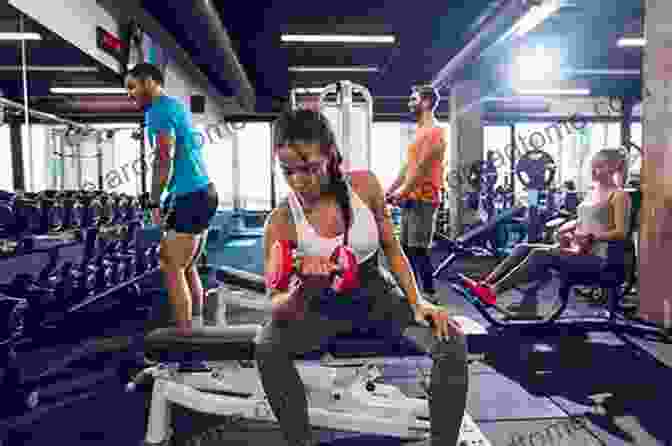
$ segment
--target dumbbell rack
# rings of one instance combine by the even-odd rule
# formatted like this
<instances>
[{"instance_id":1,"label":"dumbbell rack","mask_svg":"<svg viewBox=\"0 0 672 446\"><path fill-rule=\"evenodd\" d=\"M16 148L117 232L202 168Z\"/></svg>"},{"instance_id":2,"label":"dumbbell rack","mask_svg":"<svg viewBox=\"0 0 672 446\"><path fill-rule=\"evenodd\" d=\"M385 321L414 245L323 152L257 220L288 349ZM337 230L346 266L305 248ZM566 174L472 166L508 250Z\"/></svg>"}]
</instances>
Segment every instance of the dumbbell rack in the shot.
<instances>
[{"instance_id":1,"label":"dumbbell rack","mask_svg":"<svg viewBox=\"0 0 672 446\"><path fill-rule=\"evenodd\" d=\"M26 377L17 364L17 349L33 351L46 339L51 346L60 341L71 346L72 339L63 339L62 333L56 333L58 329L73 332L68 329L72 326L94 328L101 328L89 320L82 320L78 323L74 323L73 316L82 315L82 310L97 301L130 287L138 287L138 283L158 272L158 266L148 264L146 270L131 278L120 282L84 299L76 304L66 308L57 324L50 327L40 326L41 332L25 336L20 332L0 345L2 353L0 367L4 373L0 373L4 409L10 408L24 413L11 419L0 422L0 440L2 440L2 431L26 423L40 413L54 408L54 404L33 411L39 403L38 389L68 377L69 393L83 389L89 389L98 382L116 376L111 371L90 373L83 377L74 378L68 369L76 362L99 354L108 347L101 347L100 343L84 343L71 350L66 356L48 364L45 371L36 376ZM50 258L48 267L55 267L61 249L76 246L82 242L68 242L46 249L35 249L18 254L22 256L46 252ZM81 394L76 396L67 396L55 403L59 407L70 402L78 401L87 396ZM89 228L84 242L92 246L96 242L90 237L97 237L98 228ZM116 345L113 349L117 352L128 351L128 342L122 341L121 345ZM78 333L78 338L82 339L82 333ZM25 413L25 409L31 409L31 412Z\"/></svg>"}]
</instances>

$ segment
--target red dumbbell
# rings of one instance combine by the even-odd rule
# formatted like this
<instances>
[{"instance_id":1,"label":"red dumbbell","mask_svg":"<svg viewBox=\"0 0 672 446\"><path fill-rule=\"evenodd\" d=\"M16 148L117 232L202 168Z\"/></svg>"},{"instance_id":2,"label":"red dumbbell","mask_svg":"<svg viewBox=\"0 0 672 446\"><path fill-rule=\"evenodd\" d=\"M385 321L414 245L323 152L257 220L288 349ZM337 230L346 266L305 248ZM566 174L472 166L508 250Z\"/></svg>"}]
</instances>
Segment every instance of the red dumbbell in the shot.
<instances>
[{"instance_id":1,"label":"red dumbbell","mask_svg":"<svg viewBox=\"0 0 672 446\"><path fill-rule=\"evenodd\" d=\"M288 289L292 275L300 270L299 260L296 254L297 247L295 242L286 240L278 240L273 245L271 249L271 258L276 267L275 271L267 275L266 280L266 287L269 289L283 290Z\"/></svg>"},{"instance_id":2,"label":"red dumbbell","mask_svg":"<svg viewBox=\"0 0 672 446\"><path fill-rule=\"evenodd\" d=\"M348 246L339 246L334 251L330 259L339 266L338 271L334 273L334 276L331 287L335 292L339 294L348 292L359 287L359 283L358 264L357 259L353 251Z\"/></svg>"},{"instance_id":3,"label":"red dumbbell","mask_svg":"<svg viewBox=\"0 0 672 446\"><path fill-rule=\"evenodd\" d=\"M299 275L301 268L300 258L297 254L297 247L295 242L286 240L279 240L274 243L271 253L272 263L276 266L274 271L266 276L266 285L268 289L284 290L289 288L292 276ZM331 287L337 294L345 293L359 287L358 264L357 259L353 251L348 246L339 246L334 251L331 257L331 261L337 265L338 269L333 275Z\"/></svg>"}]
</instances>

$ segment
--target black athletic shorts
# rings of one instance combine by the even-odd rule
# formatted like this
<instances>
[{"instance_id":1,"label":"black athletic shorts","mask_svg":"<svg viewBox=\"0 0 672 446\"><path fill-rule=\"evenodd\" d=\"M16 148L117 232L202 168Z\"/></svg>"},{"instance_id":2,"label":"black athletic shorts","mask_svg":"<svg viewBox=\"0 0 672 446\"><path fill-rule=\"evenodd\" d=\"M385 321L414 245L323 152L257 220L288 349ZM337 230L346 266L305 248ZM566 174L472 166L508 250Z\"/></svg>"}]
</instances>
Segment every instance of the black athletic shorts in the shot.
<instances>
[{"instance_id":1,"label":"black athletic shorts","mask_svg":"<svg viewBox=\"0 0 672 446\"><path fill-rule=\"evenodd\" d=\"M165 229L171 231L178 233L199 234L208 229L210 221L215 215L218 207L218 195L214 184L210 183L207 188L182 195L177 195L168 209L165 218Z\"/></svg>"}]
</instances>

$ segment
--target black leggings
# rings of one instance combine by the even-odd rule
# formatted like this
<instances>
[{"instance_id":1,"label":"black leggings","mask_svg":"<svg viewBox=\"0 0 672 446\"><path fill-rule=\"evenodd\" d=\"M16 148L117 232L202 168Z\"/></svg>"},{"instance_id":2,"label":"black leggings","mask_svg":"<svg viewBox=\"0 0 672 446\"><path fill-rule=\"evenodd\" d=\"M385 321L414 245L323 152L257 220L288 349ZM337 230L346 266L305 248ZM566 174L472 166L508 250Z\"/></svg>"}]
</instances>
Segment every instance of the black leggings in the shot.
<instances>
[{"instance_id":1,"label":"black leggings","mask_svg":"<svg viewBox=\"0 0 672 446\"><path fill-rule=\"evenodd\" d=\"M407 328L415 325L414 316L405 296L389 273L379 267L377 257L360 265L360 278L363 288L353 293L352 299L358 301L366 297L368 310L356 310L348 313L352 316L360 316L355 320L322 320L319 306L309 305L304 318L290 321L269 320L256 339L255 354L263 387L289 446L314 446L309 420L306 390L294 364L294 356L318 348L332 336L349 333L362 325L379 327L379 336L386 336L393 346L395 340L408 335ZM456 445L466 405L468 381L466 337L462 336L455 337L448 342L434 338L429 327L416 328L418 336L413 339L415 343L430 355L433 360L431 376L429 407L431 422L431 446Z\"/></svg>"},{"instance_id":2,"label":"black leggings","mask_svg":"<svg viewBox=\"0 0 672 446\"><path fill-rule=\"evenodd\" d=\"M519 244L514 249L512 253L496 267L492 274L494 280L489 281L494 284L497 293L502 293L521 285L533 282L545 282L550 279L551 270L561 271L569 273L573 272L592 273L599 275L603 269L606 260L596 255L574 255L563 253L558 246L537 244Z\"/></svg>"},{"instance_id":3,"label":"black leggings","mask_svg":"<svg viewBox=\"0 0 672 446\"><path fill-rule=\"evenodd\" d=\"M435 287L433 273L433 268L431 261L430 250L427 248L404 246L402 247L410 263L415 274L420 280L423 291L430 293L435 293Z\"/></svg>"}]
</instances>

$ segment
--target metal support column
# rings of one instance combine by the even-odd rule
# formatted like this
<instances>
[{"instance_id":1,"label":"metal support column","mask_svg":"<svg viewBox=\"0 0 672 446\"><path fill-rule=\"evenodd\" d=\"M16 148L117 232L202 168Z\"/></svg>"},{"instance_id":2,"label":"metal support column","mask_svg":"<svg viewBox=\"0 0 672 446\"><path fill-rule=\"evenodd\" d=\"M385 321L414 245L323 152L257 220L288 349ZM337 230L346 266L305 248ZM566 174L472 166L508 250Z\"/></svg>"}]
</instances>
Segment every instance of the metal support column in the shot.
<instances>
[{"instance_id":1,"label":"metal support column","mask_svg":"<svg viewBox=\"0 0 672 446\"><path fill-rule=\"evenodd\" d=\"M102 146L104 141L103 136L103 132L96 134L96 154L98 174L98 189L102 192L104 184L104 180L103 169L104 169L103 162L103 148Z\"/></svg>"},{"instance_id":2,"label":"metal support column","mask_svg":"<svg viewBox=\"0 0 672 446\"><path fill-rule=\"evenodd\" d=\"M630 154L631 146L631 141L632 137L631 132L632 117L632 113L634 106L634 102L629 98L624 97L620 100L622 101L622 105L621 134L621 144Z\"/></svg>"},{"instance_id":3,"label":"metal support column","mask_svg":"<svg viewBox=\"0 0 672 446\"><path fill-rule=\"evenodd\" d=\"M146 154L146 123L144 118L143 118L140 125L139 146L139 157L141 161L140 165L141 167L141 196L146 196L148 191L147 182L147 167L146 163L147 159Z\"/></svg>"},{"instance_id":4,"label":"metal support column","mask_svg":"<svg viewBox=\"0 0 672 446\"><path fill-rule=\"evenodd\" d=\"M514 208L516 201L516 174L515 174L517 146L516 135L516 128L515 123L510 123L510 177L511 197L511 201L510 206Z\"/></svg>"},{"instance_id":5,"label":"metal support column","mask_svg":"<svg viewBox=\"0 0 672 446\"><path fill-rule=\"evenodd\" d=\"M240 211L242 207L241 199L240 178L241 178L240 171L240 161L238 132L233 132L231 136L232 140L232 176L233 206L234 212Z\"/></svg>"},{"instance_id":6,"label":"metal support column","mask_svg":"<svg viewBox=\"0 0 672 446\"><path fill-rule=\"evenodd\" d=\"M27 53L26 40L21 38L21 50L22 72L23 98L24 104L24 116L26 131L26 143L27 156L30 161L28 164L29 188L31 192L35 192L35 174L32 161L33 160L32 143L32 133L30 124L29 101L27 69ZM24 32L25 24L24 14L20 14L20 32Z\"/></svg>"},{"instance_id":7,"label":"metal support column","mask_svg":"<svg viewBox=\"0 0 672 446\"><path fill-rule=\"evenodd\" d=\"M25 181L24 170L22 136L22 126L21 122L15 119L11 119L9 124L10 134L10 146L12 158L13 184L15 191L25 191Z\"/></svg>"},{"instance_id":8,"label":"metal support column","mask_svg":"<svg viewBox=\"0 0 672 446\"><path fill-rule=\"evenodd\" d=\"M270 193L271 195L270 200L271 210L276 208L277 201L276 192L275 173L274 164L275 160L274 153L274 135L274 131L275 125L273 122L270 126L271 137L270 158Z\"/></svg>"}]
</instances>

